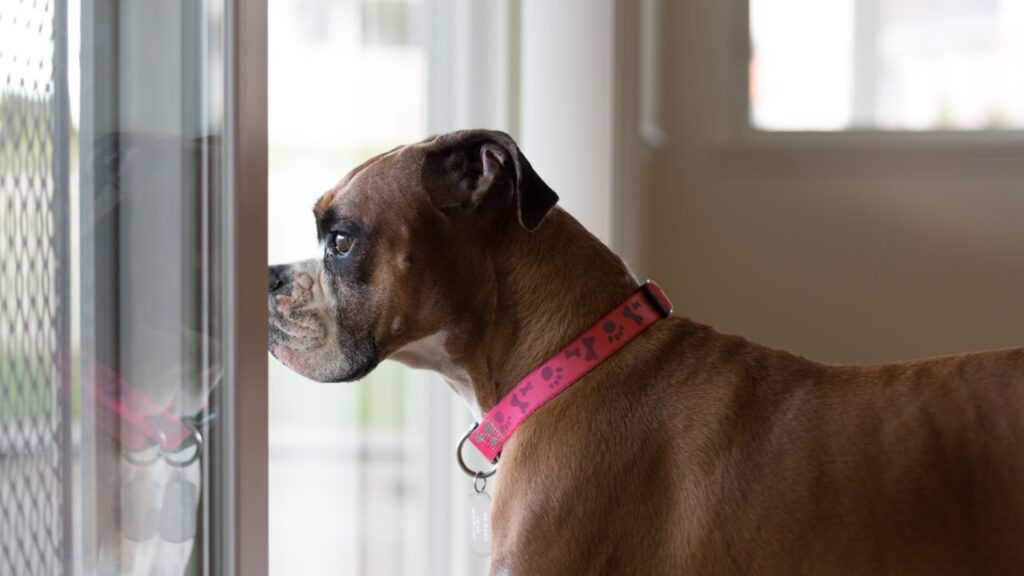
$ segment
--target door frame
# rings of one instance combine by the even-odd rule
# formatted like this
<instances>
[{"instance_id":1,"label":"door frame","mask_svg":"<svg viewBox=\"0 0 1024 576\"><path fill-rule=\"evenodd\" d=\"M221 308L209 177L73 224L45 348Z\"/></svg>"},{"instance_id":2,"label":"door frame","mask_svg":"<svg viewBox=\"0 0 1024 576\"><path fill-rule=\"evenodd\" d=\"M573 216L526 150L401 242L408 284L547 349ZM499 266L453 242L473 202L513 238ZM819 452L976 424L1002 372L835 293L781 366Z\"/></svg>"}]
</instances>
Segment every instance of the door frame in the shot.
<instances>
[{"instance_id":1,"label":"door frame","mask_svg":"<svg viewBox=\"0 0 1024 576\"><path fill-rule=\"evenodd\" d=\"M268 573L268 400L266 349L267 335L267 190L268 183L267 100L267 0L229 0L226 6L226 93L224 187L226 194L224 242L225 349L225 397L226 445L234 448L225 464L223 511L224 525L223 553L225 574L264 576Z\"/></svg>"}]
</instances>

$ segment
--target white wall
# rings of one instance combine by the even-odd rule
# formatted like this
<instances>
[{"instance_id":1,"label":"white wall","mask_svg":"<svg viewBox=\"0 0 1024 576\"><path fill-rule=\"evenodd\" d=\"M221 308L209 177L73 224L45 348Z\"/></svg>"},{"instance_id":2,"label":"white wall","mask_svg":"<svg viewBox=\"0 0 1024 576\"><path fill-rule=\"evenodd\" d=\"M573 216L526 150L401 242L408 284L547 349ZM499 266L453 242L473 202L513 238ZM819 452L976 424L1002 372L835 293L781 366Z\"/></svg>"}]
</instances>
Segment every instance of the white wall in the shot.
<instances>
[{"instance_id":1,"label":"white wall","mask_svg":"<svg viewBox=\"0 0 1024 576\"><path fill-rule=\"evenodd\" d=\"M611 0L522 0L520 143L525 154L539 174L561 197L560 203L607 244L612 235L611 207L613 182L614 28L615 2Z\"/></svg>"},{"instance_id":2,"label":"white wall","mask_svg":"<svg viewBox=\"0 0 1024 576\"><path fill-rule=\"evenodd\" d=\"M653 274L673 298L678 314L822 361L862 363L1024 344L1024 140L1023 136L1005 138L1003 144L967 144L940 138L840 139L798 137L779 142L736 139L729 126L736 115L736 71L744 72L743 16L734 3L684 0L664 3L663 98L668 145L655 156L643 245Z\"/></svg>"}]
</instances>

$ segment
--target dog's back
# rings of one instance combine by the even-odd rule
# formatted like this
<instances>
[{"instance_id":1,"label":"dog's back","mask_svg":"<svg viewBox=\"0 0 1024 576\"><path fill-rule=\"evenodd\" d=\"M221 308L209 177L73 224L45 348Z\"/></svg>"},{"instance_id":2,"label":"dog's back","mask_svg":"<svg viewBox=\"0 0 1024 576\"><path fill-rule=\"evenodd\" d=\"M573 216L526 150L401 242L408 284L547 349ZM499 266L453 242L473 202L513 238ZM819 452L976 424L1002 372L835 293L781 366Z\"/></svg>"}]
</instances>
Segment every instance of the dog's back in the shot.
<instances>
[{"instance_id":1,"label":"dog's back","mask_svg":"<svg viewBox=\"0 0 1024 576\"><path fill-rule=\"evenodd\" d=\"M721 572L772 574L897 573L1024 573L1024 348L962 355L875 366L827 366L718 333L685 320L673 320L664 327L662 380L672 384L665 432L682 456L675 470L682 496L676 500L677 523L690 528L677 535L687 543L684 564Z\"/></svg>"},{"instance_id":2,"label":"dog's back","mask_svg":"<svg viewBox=\"0 0 1024 576\"><path fill-rule=\"evenodd\" d=\"M539 412L516 433L516 447L502 463L508 474L499 487L502 503L536 502L532 495L543 494L544 509L497 504L495 532L517 544L515 554L497 560L515 573L558 574L584 568L584 573L647 574L1002 574L1024 572L1024 348L875 366L828 366L722 334L687 320L675 318L657 324L629 347Z\"/></svg>"}]
</instances>

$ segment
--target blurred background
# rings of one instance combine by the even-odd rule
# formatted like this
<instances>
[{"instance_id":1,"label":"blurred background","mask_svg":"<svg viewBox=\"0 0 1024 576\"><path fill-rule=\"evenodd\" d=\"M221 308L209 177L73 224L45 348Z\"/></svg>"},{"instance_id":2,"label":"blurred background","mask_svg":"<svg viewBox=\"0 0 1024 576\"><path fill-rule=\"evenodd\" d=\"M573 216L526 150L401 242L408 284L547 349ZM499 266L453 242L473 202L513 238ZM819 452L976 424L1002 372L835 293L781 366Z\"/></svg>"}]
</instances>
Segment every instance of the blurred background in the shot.
<instances>
[{"instance_id":1,"label":"blurred background","mask_svg":"<svg viewBox=\"0 0 1024 576\"><path fill-rule=\"evenodd\" d=\"M865 363L1024 344L1024 1L1020 0L674 0L281 0L270 4L270 262L317 257L311 208L317 197L368 156L437 132L476 126L510 131L543 178L561 195L564 206L628 261L639 277L659 280L684 316L825 362ZM454 466L451 449L470 419L443 382L387 363L361 384L326 386L305 381L271 359L271 572L278 574L483 574L485 564L467 555L461 507L471 483Z\"/></svg>"}]
</instances>

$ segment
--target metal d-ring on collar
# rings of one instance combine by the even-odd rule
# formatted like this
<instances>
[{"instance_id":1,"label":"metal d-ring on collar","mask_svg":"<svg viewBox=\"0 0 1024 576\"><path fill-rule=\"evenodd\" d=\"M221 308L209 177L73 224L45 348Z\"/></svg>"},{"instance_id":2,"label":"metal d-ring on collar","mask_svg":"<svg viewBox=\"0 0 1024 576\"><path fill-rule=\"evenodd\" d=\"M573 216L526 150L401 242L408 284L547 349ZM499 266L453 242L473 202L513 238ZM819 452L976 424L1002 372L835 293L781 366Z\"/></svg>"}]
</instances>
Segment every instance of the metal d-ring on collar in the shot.
<instances>
[{"instance_id":1,"label":"metal d-ring on collar","mask_svg":"<svg viewBox=\"0 0 1024 576\"><path fill-rule=\"evenodd\" d=\"M152 456L147 458L137 456L127 449L122 449L122 455L128 461L138 466L149 466L157 460L162 458L167 465L178 468L183 468L192 464L200 458L203 450L204 438L200 430L201 422L194 422L190 419L183 419L181 423L190 430L190 434L178 448L172 451L166 451L161 447L165 441L164 432L157 430L160 439L151 446L155 448ZM194 451L189 457L180 461L168 456L179 454L191 446L194 446ZM145 452L145 448L136 452L138 453Z\"/></svg>"},{"instance_id":2,"label":"metal d-ring on collar","mask_svg":"<svg viewBox=\"0 0 1024 576\"><path fill-rule=\"evenodd\" d=\"M165 441L165 435L161 430L157 430L158 440L134 452L124 447L120 451L125 460L137 466L148 466L160 459L163 454L161 446ZM153 448L153 452L151 457L143 456L146 450Z\"/></svg>"},{"instance_id":3,"label":"metal d-ring on collar","mask_svg":"<svg viewBox=\"0 0 1024 576\"><path fill-rule=\"evenodd\" d=\"M477 428L478 423L474 423L466 432L462 437L457 445L456 452L457 461L460 467L466 474L474 479L474 486L476 485L476 481L480 479L485 479L494 475L498 469L497 465L489 471L476 471L469 468L462 456L462 451L463 447L473 431Z\"/></svg>"},{"instance_id":4,"label":"metal d-ring on collar","mask_svg":"<svg viewBox=\"0 0 1024 576\"><path fill-rule=\"evenodd\" d=\"M189 438L195 447L193 454L181 462L170 458L170 454L177 454L187 449L187 442L182 444L178 449L170 453L164 453L163 458L166 464L173 467L182 468L189 466L200 458L203 450L204 438L200 430L198 425L187 420L182 420L183 424L191 431Z\"/></svg>"}]
</instances>

